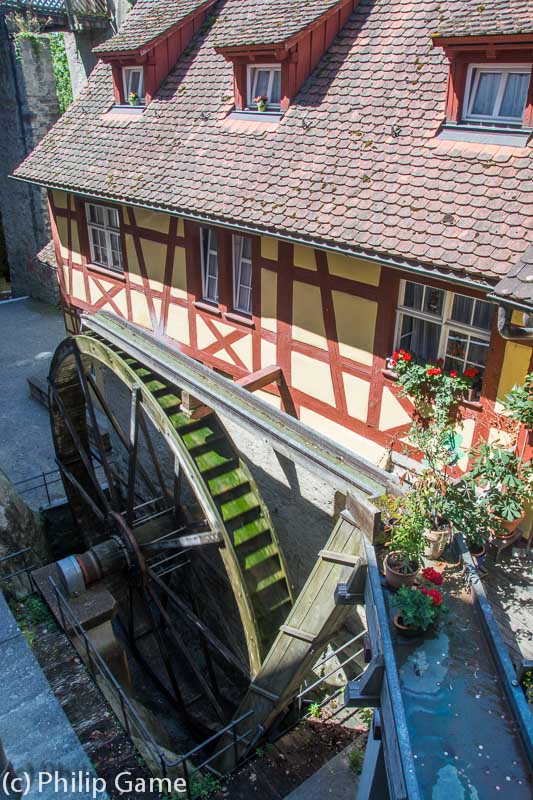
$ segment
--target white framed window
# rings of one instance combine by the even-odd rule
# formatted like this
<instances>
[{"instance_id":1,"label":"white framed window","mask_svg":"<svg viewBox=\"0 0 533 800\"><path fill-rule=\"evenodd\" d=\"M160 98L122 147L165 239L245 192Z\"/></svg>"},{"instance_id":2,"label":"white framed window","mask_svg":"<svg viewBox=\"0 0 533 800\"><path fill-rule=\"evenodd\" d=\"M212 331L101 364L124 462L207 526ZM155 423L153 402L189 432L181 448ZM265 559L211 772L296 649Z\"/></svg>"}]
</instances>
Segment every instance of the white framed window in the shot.
<instances>
[{"instance_id":1,"label":"white framed window","mask_svg":"<svg viewBox=\"0 0 533 800\"><path fill-rule=\"evenodd\" d=\"M395 350L403 349L429 362L443 359L445 370L461 372L473 367L482 375L487 363L494 310L494 305L485 301L409 281L402 281L401 285L396 327Z\"/></svg>"},{"instance_id":2,"label":"white framed window","mask_svg":"<svg viewBox=\"0 0 533 800\"><path fill-rule=\"evenodd\" d=\"M90 203L85 205L88 228L91 260L93 264L99 265L119 272L123 271L122 250L120 232L120 219L118 210L114 208Z\"/></svg>"},{"instance_id":3,"label":"white framed window","mask_svg":"<svg viewBox=\"0 0 533 800\"><path fill-rule=\"evenodd\" d=\"M122 69L124 90L124 102L128 104L131 93L137 96L139 104L145 104L144 75L144 71L142 67L125 67Z\"/></svg>"},{"instance_id":4,"label":"white framed window","mask_svg":"<svg viewBox=\"0 0 533 800\"><path fill-rule=\"evenodd\" d=\"M252 241L249 237L241 236L233 236L233 279L234 301L234 309L249 315L252 313Z\"/></svg>"},{"instance_id":5,"label":"white framed window","mask_svg":"<svg viewBox=\"0 0 533 800\"><path fill-rule=\"evenodd\" d=\"M256 98L262 97L266 97L267 108L276 109L280 109L281 95L281 65L262 65L248 66L248 102L251 107L256 103Z\"/></svg>"},{"instance_id":6,"label":"white framed window","mask_svg":"<svg viewBox=\"0 0 533 800\"><path fill-rule=\"evenodd\" d=\"M201 235L202 283L202 295L204 300L214 303L218 303L218 260L217 235L215 230L208 228L201 228Z\"/></svg>"},{"instance_id":7,"label":"white framed window","mask_svg":"<svg viewBox=\"0 0 533 800\"><path fill-rule=\"evenodd\" d=\"M515 124L521 124L526 105L528 92L531 79L531 64L523 65L490 65L469 65L467 76L463 119L472 121Z\"/></svg>"}]
</instances>

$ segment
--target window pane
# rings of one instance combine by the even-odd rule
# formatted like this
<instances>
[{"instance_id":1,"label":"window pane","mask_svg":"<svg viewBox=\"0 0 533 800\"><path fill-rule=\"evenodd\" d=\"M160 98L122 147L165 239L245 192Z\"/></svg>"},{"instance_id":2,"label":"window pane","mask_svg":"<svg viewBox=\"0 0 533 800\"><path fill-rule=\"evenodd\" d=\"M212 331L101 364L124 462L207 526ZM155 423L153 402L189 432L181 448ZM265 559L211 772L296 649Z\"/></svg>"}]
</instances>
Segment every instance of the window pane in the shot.
<instances>
[{"instance_id":1,"label":"window pane","mask_svg":"<svg viewBox=\"0 0 533 800\"><path fill-rule=\"evenodd\" d=\"M460 295L455 295L454 298L451 319L457 322L463 323L470 326L472 317L472 312L474 304L474 299Z\"/></svg>"},{"instance_id":2,"label":"window pane","mask_svg":"<svg viewBox=\"0 0 533 800\"><path fill-rule=\"evenodd\" d=\"M256 72L256 79L255 83L254 96L268 96L268 91L270 75L270 70L262 70L258 69Z\"/></svg>"},{"instance_id":3,"label":"window pane","mask_svg":"<svg viewBox=\"0 0 533 800\"><path fill-rule=\"evenodd\" d=\"M423 310L428 313L440 316L442 315L442 311L444 300L444 291L429 287L425 287L424 304Z\"/></svg>"},{"instance_id":4,"label":"window pane","mask_svg":"<svg viewBox=\"0 0 533 800\"><path fill-rule=\"evenodd\" d=\"M471 109L471 113L475 115L492 116L494 111L495 102L502 74L498 72L480 72L476 92Z\"/></svg>"},{"instance_id":5,"label":"window pane","mask_svg":"<svg viewBox=\"0 0 533 800\"><path fill-rule=\"evenodd\" d=\"M130 71L129 76L129 91L134 93L140 94L140 73L137 71Z\"/></svg>"},{"instance_id":6,"label":"window pane","mask_svg":"<svg viewBox=\"0 0 533 800\"><path fill-rule=\"evenodd\" d=\"M419 284L407 282L405 287L404 306L418 310L422 310L424 287Z\"/></svg>"},{"instance_id":7,"label":"window pane","mask_svg":"<svg viewBox=\"0 0 533 800\"><path fill-rule=\"evenodd\" d=\"M244 259L241 264L240 285L251 289L252 273L252 266L250 262Z\"/></svg>"},{"instance_id":8,"label":"window pane","mask_svg":"<svg viewBox=\"0 0 533 800\"><path fill-rule=\"evenodd\" d=\"M109 227L119 229L119 219L118 210L109 208L107 210L107 223Z\"/></svg>"},{"instance_id":9,"label":"window pane","mask_svg":"<svg viewBox=\"0 0 533 800\"><path fill-rule=\"evenodd\" d=\"M492 323L494 312L494 306L490 303L478 300L476 303L473 320L473 326L490 331L492 327Z\"/></svg>"},{"instance_id":10,"label":"window pane","mask_svg":"<svg viewBox=\"0 0 533 800\"><path fill-rule=\"evenodd\" d=\"M438 356L438 350L440 334L440 325L412 317L404 314L402 321L400 339L400 347L413 353L423 359L430 361L436 360Z\"/></svg>"},{"instance_id":11,"label":"window pane","mask_svg":"<svg viewBox=\"0 0 533 800\"><path fill-rule=\"evenodd\" d=\"M459 359L462 364L466 357L468 344L468 337L465 335L453 330L449 333L447 344L446 355L455 359Z\"/></svg>"},{"instance_id":12,"label":"window pane","mask_svg":"<svg viewBox=\"0 0 533 800\"><path fill-rule=\"evenodd\" d=\"M499 115L501 117L508 117L521 119L525 107L530 77L528 73L520 74L514 74L507 75L507 80Z\"/></svg>"},{"instance_id":13,"label":"window pane","mask_svg":"<svg viewBox=\"0 0 533 800\"><path fill-rule=\"evenodd\" d=\"M243 258L251 260L252 256L252 240L248 237L244 237L243 242L243 251L242 249Z\"/></svg>"},{"instance_id":14,"label":"window pane","mask_svg":"<svg viewBox=\"0 0 533 800\"><path fill-rule=\"evenodd\" d=\"M281 70L274 70L273 81L271 97L269 98L271 103L275 104L279 104L281 99Z\"/></svg>"},{"instance_id":15,"label":"window pane","mask_svg":"<svg viewBox=\"0 0 533 800\"><path fill-rule=\"evenodd\" d=\"M468 361L469 363L479 367L484 367L487 362L489 343L486 341L473 338L472 337L468 351Z\"/></svg>"}]
</instances>

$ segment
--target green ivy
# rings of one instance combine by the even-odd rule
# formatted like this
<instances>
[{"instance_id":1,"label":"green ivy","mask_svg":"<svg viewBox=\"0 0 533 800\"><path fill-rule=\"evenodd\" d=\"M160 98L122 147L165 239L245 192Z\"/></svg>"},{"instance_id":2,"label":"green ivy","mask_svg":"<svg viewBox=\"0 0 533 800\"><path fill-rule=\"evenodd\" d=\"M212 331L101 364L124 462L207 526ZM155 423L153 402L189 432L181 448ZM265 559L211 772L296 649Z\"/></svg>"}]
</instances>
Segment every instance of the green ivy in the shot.
<instances>
[{"instance_id":1,"label":"green ivy","mask_svg":"<svg viewBox=\"0 0 533 800\"><path fill-rule=\"evenodd\" d=\"M61 113L64 113L73 99L72 86L67 57L63 33L54 33L49 35L50 48L52 57L54 75L56 84L56 89Z\"/></svg>"}]
</instances>

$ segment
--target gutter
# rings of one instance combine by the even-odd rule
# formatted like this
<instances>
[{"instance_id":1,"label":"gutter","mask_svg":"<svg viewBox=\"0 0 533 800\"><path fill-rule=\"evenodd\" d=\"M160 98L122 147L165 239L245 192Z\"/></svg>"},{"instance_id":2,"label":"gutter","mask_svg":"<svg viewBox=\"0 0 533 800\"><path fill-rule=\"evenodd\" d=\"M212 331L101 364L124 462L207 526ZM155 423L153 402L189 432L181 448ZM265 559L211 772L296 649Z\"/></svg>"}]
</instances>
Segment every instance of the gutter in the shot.
<instances>
[{"instance_id":1,"label":"gutter","mask_svg":"<svg viewBox=\"0 0 533 800\"><path fill-rule=\"evenodd\" d=\"M330 244L310 239L300 238L253 226L226 222L219 219L188 211L169 210L163 206L154 205L127 200L120 200L112 196L96 192L90 193L76 190L71 187L59 184L51 184L23 178L13 174L8 176L14 180L39 186L46 189L62 191L75 194L80 197L91 199L99 199L118 204L166 214L184 219L192 222L220 227L240 233L259 236L273 236L278 240L293 244L311 247L327 252L331 252L346 256L359 258L392 269L408 272L428 278L440 280L478 290L485 293L493 288L489 283L476 281L453 274L440 273L437 269L433 270L420 265L388 257L378 256L372 251Z\"/></svg>"},{"instance_id":2,"label":"gutter","mask_svg":"<svg viewBox=\"0 0 533 800\"><path fill-rule=\"evenodd\" d=\"M500 301L498 307L497 327L499 335L507 341L520 342L533 342L533 314L529 308L529 314L525 318L526 327L516 325L511 322L513 307L502 305Z\"/></svg>"}]
</instances>

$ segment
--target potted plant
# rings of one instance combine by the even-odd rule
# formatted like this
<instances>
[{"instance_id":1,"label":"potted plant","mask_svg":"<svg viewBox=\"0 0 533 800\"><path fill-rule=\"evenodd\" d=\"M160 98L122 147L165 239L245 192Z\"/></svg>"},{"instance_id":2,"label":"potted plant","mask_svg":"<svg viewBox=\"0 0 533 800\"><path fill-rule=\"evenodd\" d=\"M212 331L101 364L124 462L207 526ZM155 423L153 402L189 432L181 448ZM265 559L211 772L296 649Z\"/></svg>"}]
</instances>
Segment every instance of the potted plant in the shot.
<instances>
[{"instance_id":1,"label":"potted plant","mask_svg":"<svg viewBox=\"0 0 533 800\"><path fill-rule=\"evenodd\" d=\"M132 91L129 95L129 104L132 106L138 106L140 105L140 101L139 96L136 92Z\"/></svg>"},{"instance_id":2,"label":"potted plant","mask_svg":"<svg viewBox=\"0 0 533 800\"><path fill-rule=\"evenodd\" d=\"M434 570L426 571L428 576L422 585L417 587L404 586L399 589L394 600L394 607L396 611L393 622L396 628L402 635L410 637L420 635L438 622L442 614L447 612L447 608L444 602L443 594L439 590L435 581L439 580L439 587L442 582L442 575Z\"/></svg>"},{"instance_id":3,"label":"potted plant","mask_svg":"<svg viewBox=\"0 0 533 800\"><path fill-rule=\"evenodd\" d=\"M258 112L266 112L267 109L268 97L263 95L260 95L253 99L255 104L256 102Z\"/></svg>"},{"instance_id":4,"label":"potted plant","mask_svg":"<svg viewBox=\"0 0 533 800\"><path fill-rule=\"evenodd\" d=\"M503 404L512 417L525 427L529 434L529 443L533 445L532 436L533 438L533 371L526 376L525 383L521 386L515 386L506 397Z\"/></svg>"},{"instance_id":5,"label":"potted plant","mask_svg":"<svg viewBox=\"0 0 533 800\"><path fill-rule=\"evenodd\" d=\"M388 554L385 559L384 566L387 583L394 589L404 586L413 585L416 580L420 565L420 559L424 549L425 543L424 533L427 528L427 516L424 509L420 504L418 495L414 492L410 492L391 501L391 514L394 520Z\"/></svg>"},{"instance_id":6,"label":"potted plant","mask_svg":"<svg viewBox=\"0 0 533 800\"><path fill-rule=\"evenodd\" d=\"M495 519L490 510L487 496L479 492L475 483L470 477L470 473L466 473L454 486L453 496L450 500L448 508L448 515L454 531L463 535L466 544L478 567L482 567L486 557L486 544L495 525Z\"/></svg>"},{"instance_id":7,"label":"potted plant","mask_svg":"<svg viewBox=\"0 0 533 800\"><path fill-rule=\"evenodd\" d=\"M412 490L417 493L421 509L425 509L427 520L427 526L424 534L425 540L424 555L429 558L434 559L440 558L451 538L450 512L453 504L454 486L448 479L446 473L426 469L415 483Z\"/></svg>"},{"instance_id":8,"label":"potted plant","mask_svg":"<svg viewBox=\"0 0 533 800\"><path fill-rule=\"evenodd\" d=\"M468 475L469 479L475 481L481 493L486 499L495 523L493 531L496 537L505 538L511 536L525 516L525 504L533 499L533 471L531 462L523 462L515 452L484 443L478 447L474 463Z\"/></svg>"}]
</instances>

